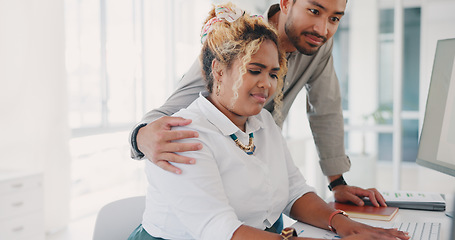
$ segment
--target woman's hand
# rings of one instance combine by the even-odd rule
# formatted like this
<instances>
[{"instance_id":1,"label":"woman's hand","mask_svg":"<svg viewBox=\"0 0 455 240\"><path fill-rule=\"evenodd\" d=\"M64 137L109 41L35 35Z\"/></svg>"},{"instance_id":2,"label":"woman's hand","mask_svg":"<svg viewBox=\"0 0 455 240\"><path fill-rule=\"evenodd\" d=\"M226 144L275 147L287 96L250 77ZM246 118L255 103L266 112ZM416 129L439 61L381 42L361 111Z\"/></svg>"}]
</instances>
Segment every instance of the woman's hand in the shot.
<instances>
[{"instance_id":1,"label":"woman's hand","mask_svg":"<svg viewBox=\"0 0 455 240\"><path fill-rule=\"evenodd\" d=\"M332 222L332 226L337 230L337 234L348 239L392 239L396 240L396 238L406 240L411 238L406 232L400 231L396 229L389 229L374 227L352 220L347 217L340 214L338 214L333 217ZM355 236L359 234L361 236Z\"/></svg>"},{"instance_id":2,"label":"woman's hand","mask_svg":"<svg viewBox=\"0 0 455 240\"><path fill-rule=\"evenodd\" d=\"M370 233L363 233L351 235L347 237L346 237L342 239L351 240L390 240L396 240L397 238L393 236L388 236L378 233L372 232ZM405 238L403 239L407 239L409 238ZM400 239L402 239L401 237Z\"/></svg>"}]
</instances>

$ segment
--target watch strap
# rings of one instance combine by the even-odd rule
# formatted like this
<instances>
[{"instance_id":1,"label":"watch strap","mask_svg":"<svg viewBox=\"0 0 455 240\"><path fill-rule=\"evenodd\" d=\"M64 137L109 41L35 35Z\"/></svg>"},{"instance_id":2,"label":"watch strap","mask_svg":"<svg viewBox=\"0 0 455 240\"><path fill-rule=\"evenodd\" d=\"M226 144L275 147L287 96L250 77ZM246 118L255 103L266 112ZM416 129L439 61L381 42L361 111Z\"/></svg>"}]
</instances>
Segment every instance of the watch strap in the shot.
<instances>
[{"instance_id":1,"label":"watch strap","mask_svg":"<svg viewBox=\"0 0 455 240\"><path fill-rule=\"evenodd\" d=\"M137 135L139 130L143 127L147 125L146 123L142 123L138 125L133 129L133 130L131 134L130 140L131 138L131 144L134 151L136 151L137 155L141 158L145 156L144 155L138 148L137 143Z\"/></svg>"},{"instance_id":2,"label":"watch strap","mask_svg":"<svg viewBox=\"0 0 455 240\"><path fill-rule=\"evenodd\" d=\"M341 185L347 185L347 184L342 175L340 177L336 179L331 182L330 183L328 186L329 190L332 191L334 187Z\"/></svg>"}]
</instances>

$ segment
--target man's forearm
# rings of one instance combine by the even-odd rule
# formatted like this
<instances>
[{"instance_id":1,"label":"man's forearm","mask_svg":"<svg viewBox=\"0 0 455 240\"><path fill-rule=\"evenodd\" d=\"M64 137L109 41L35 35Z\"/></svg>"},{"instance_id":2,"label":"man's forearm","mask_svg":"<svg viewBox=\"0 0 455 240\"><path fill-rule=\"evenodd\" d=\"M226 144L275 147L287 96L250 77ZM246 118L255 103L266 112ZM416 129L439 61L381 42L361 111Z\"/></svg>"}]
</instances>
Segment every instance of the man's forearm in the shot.
<instances>
[{"instance_id":1,"label":"man's forearm","mask_svg":"<svg viewBox=\"0 0 455 240\"><path fill-rule=\"evenodd\" d=\"M310 116L310 124L320 159L320 165L324 175L329 176L333 176L333 178L342 174L345 172L349 171L351 164L349 158L345 155L344 144L344 140L343 119L341 114L329 114L328 115L318 116Z\"/></svg>"}]
</instances>

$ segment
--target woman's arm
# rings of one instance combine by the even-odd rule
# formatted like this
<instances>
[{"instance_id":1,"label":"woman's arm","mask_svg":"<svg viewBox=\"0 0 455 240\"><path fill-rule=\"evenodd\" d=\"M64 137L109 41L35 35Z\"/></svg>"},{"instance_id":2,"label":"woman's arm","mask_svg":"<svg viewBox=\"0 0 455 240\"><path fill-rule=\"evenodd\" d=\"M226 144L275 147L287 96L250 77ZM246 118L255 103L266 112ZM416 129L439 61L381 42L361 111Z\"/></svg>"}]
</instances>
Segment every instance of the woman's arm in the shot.
<instances>
[{"instance_id":1,"label":"woman's arm","mask_svg":"<svg viewBox=\"0 0 455 240\"><path fill-rule=\"evenodd\" d=\"M297 200L293 205L291 209L291 213L290 217L294 218L296 220L307 223L320 228L328 229L329 224L328 222L329 216L336 210L331 207L323 200L316 194L311 192L304 195Z\"/></svg>"}]
</instances>

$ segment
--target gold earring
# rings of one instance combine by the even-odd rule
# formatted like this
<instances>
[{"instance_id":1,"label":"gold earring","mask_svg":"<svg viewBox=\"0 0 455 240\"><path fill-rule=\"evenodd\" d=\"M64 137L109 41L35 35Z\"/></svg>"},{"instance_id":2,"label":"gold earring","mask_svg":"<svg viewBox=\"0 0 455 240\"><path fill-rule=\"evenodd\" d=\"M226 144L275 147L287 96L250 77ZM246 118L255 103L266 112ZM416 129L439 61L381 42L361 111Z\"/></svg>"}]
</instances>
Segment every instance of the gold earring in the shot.
<instances>
[{"instance_id":1,"label":"gold earring","mask_svg":"<svg viewBox=\"0 0 455 240\"><path fill-rule=\"evenodd\" d=\"M221 85L220 82L217 82L216 91L216 95L219 96L220 94Z\"/></svg>"}]
</instances>

